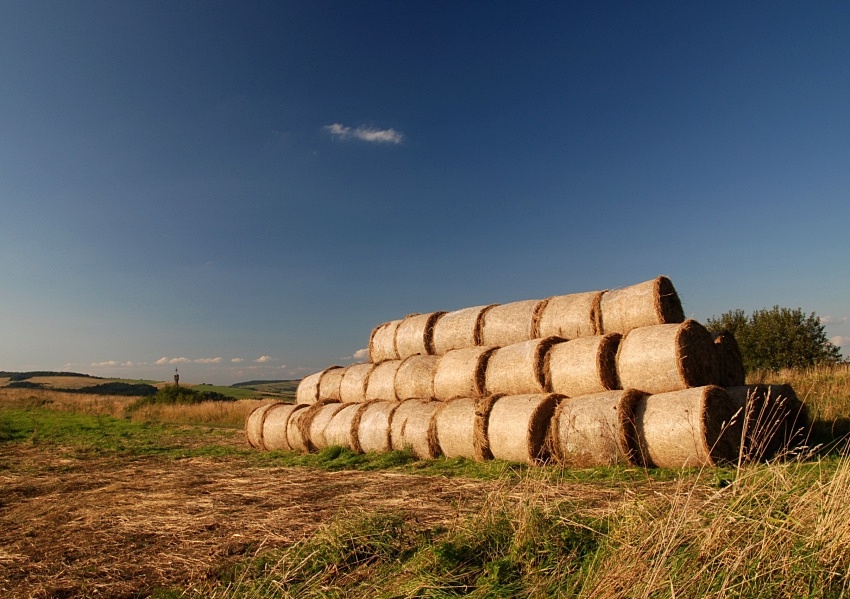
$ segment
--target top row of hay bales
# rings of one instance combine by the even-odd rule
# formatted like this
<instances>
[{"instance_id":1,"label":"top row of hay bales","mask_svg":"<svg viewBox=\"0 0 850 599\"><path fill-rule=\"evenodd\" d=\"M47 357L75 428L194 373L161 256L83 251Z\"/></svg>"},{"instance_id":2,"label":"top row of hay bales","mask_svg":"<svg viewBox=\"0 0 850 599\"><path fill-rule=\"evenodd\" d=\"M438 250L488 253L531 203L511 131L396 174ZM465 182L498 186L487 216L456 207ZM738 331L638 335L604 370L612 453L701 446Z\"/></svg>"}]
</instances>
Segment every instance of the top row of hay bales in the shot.
<instances>
[{"instance_id":1,"label":"top row of hay bales","mask_svg":"<svg viewBox=\"0 0 850 599\"><path fill-rule=\"evenodd\" d=\"M666 277L660 276L655 279L624 288L556 296L541 300L529 300L472 307L450 312L437 312L410 315L405 318L382 323L373 330L369 342L369 361L376 364L388 360L399 360L415 355L443 355L452 350L480 346L506 346L525 341L553 336L568 340L612 333L623 335L636 328L653 325L684 322L684 314L680 300L671 281Z\"/></svg>"}]
</instances>

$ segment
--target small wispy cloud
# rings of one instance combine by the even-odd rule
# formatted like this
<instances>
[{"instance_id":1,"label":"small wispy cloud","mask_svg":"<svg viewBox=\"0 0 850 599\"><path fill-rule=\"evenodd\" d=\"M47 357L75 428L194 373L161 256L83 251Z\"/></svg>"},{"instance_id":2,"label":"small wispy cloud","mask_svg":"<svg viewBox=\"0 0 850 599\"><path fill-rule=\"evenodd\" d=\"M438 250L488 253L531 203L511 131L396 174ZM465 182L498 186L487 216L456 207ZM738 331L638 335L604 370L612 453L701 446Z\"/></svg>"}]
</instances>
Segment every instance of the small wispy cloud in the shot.
<instances>
[{"instance_id":1,"label":"small wispy cloud","mask_svg":"<svg viewBox=\"0 0 850 599\"><path fill-rule=\"evenodd\" d=\"M191 363L192 361L191 359L184 357L175 357L177 358L173 358L168 361L169 364L180 364Z\"/></svg>"},{"instance_id":2,"label":"small wispy cloud","mask_svg":"<svg viewBox=\"0 0 850 599\"><path fill-rule=\"evenodd\" d=\"M268 355L263 355L253 361L256 363L266 363L272 360L272 357Z\"/></svg>"},{"instance_id":3,"label":"small wispy cloud","mask_svg":"<svg viewBox=\"0 0 850 599\"><path fill-rule=\"evenodd\" d=\"M212 358L203 358L195 359L193 363L202 364L218 364L223 361L223 357L216 357Z\"/></svg>"},{"instance_id":4,"label":"small wispy cloud","mask_svg":"<svg viewBox=\"0 0 850 599\"><path fill-rule=\"evenodd\" d=\"M163 365L167 364L169 359L164 356L154 362L155 365Z\"/></svg>"},{"instance_id":5,"label":"small wispy cloud","mask_svg":"<svg viewBox=\"0 0 850 599\"><path fill-rule=\"evenodd\" d=\"M340 139L356 139L371 143L401 144L404 139L404 134L392 128L386 129L379 129L362 125L355 128L345 126L339 123L328 125L323 128L334 137Z\"/></svg>"},{"instance_id":6,"label":"small wispy cloud","mask_svg":"<svg viewBox=\"0 0 850 599\"><path fill-rule=\"evenodd\" d=\"M244 362L244 359L240 357L235 357L231 359L231 360L232 363L236 364Z\"/></svg>"},{"instance_id":7,"label":"small wispy cloud","mask_svg":"<svg viewBox=\"0 0 850 599\"><path fill-rule=\"evenodd\" d=\"M834 317L830 315L826 315L821 317L820 316L820 321L824 324L842 324L848 322L848 316L838 317Z\"/></svg>"},{"instance_id":8,"label":"small wispy cloud","mask_svg":"<svg viewBox=\"0 0 850 599\"><path fill-rule=\"evenodd\" d=\"M846 336L834 336L829 340L836 346L841 347L845 346L850 345L850 337Z\"/></svg>"},{"instance_id":9,"label":"small wispy cloud","mask_svg":"<svg viewBox=\"0 0 850 599\"><path fill-rule=\"evenodd\" d=\"M144 363L137 363L130 361L123 361L109 360L107 361L95 362L90 364L91 367L133 367L139 365L144 365Z\"/></svg>"},{"instance_id":10,"label":"small wispy cloud","mask_svg":"<svg viewBox=\"0 0 850 599\"><path fill-rule=\"evenodd\" d=\"M369 360L369 352L368 348L362 348L354 352L350 359L359 360Z\"/></svg>"}]
</instances>

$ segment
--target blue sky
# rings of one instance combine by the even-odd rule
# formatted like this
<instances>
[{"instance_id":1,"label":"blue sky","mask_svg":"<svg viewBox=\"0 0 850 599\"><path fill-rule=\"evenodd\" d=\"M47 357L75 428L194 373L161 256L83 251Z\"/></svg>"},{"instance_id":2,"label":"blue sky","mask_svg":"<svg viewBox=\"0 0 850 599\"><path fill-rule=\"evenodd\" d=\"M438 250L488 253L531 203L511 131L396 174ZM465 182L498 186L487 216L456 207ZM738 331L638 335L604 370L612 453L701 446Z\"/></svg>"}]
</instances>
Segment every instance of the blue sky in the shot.
<instances>
[{"instance_id":1,"label":"blue sky","mask_svg":"<svg viewBox=\"0 0 850 599\"><path fill-rule=\"evenodd\" d=\"M787 306L823 316L828 334L850 355L850 67L850 4L839 2L405 2L110 2L25 0L0 3L0 310L5 315L0 348L0 370L65 369L100 375L168 380L177 366L186 381L228 384L248 379L297 378L331 364L349 364L379 322L422 312L624 286L666 274L678 289L687 315L702 321L731 309Z\"/></svg>"}]
</instances>

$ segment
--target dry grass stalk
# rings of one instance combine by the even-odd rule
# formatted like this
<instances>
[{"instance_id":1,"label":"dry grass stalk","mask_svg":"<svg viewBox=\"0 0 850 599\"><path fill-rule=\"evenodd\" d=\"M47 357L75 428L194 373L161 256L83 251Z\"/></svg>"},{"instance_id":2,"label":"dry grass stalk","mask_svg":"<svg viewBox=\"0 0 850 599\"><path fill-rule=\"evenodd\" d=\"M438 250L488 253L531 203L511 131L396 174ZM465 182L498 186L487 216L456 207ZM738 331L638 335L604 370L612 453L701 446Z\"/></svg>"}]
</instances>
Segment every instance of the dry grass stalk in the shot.
<instances>
[{"instance_id":1,"label":"dry grass stalk","mask_svg":"<svg viewBox=\"0 0 850 599\"><path fill-rule=\"evenodd\" d=\"M474 460L477 458L474 436L476 420L476 398L460 398L442 403L433 416L430 435L435 440L443 455L450 458L463 457Z\"/></svg>"},{"instance_id":2,"label":"dry grass stalk","mask_svg":"<svg viewBox=\"0 0 850 599\"><path fill-rule=\"evenodd\" d=\"M705 467L734 462L738 459L743 428L742 417L736 404L725 390L716 386L705 386L643 397L637 403L635 409L635 426L639 449L636 459L640 465L668 468Z\"/></svg>"},{"instance_id":3,"label":"dry grass stalk","mask_svg":"<svg viewBox=\"0 0 850 599\"><path fill-rule=\"evenodd\" d=\"M481 331L481 345L502 347L537 338L537 325L542 311L545 307L547 300L525 300L506 304L497 305L486 311L483 317L483 323Z\"/></svg>"},{"instance_id":4,"label":"dry grass stalk","mask_svg":"<svg viewBox=\"0 0 850 599\"><path fill-rule=\"evenodd\" d=\"M739 346L733 334L729 331L724 331L714 335L714 342L718 358L719 385L725 387L733 387L745 385L746 374Z\"/></svg>"},{"instance_id":5,"label":"dry grass stalk","mask_svg":"<svg viewBox=\"0 0 850 599\"><path fill-rule=\"evenodd\" d=\"M435 324L433 337L434 353L441 356L451 350L478 346L482 345L481 338L484 314L495 306L495 304L484 306L476 306L446 313Z\"/></svg>"},{"instance_id":6,"label":"dry grass stalk","mask_svg":"<svg viewBox=\"0 0 850 599\"><path fill-rule=\"evenodd\" d=\"M366 394L367 384L375 365L367 363L361 364L353 364L346 367L340 386L340 398L342 402L349 403L361 403L367 401Z\"/></svg>"},{"instance_id":7,"label":"dry grass stalk","mask_svg":"<svg viewBox=\"0 0 850 599\"><path fill-rule=\"evenodd\" d=\"M563 465L576 467L610 466L635 463L635 447L634 410L637 402L645 395L637 390L615 390L564 399L555 411L550 429L550 445L553 456Z\"/></svg>"},{"instance_id":8,"label":"dry grass stalk","mask_svg":"<svg viewBox=\"0 0 850 599\"><path fill-rule=\"evenodd\" d=\"M288 426L289 421L293 414L307 408L307 404L281 404L274 404L266 413L263 422L262 444L265 449L270 451L277 450L290 451L294 449L289 443Z\"/></svg>"},{"instance_id":9,"label":"dry grass stalk","mask_svg":"<svg viewBox=\"0 0 850 599\"><path fill-rule=\"evenodd\" d=\"M493 458L539 465L549 457L546 441L552 416L559 402L563 399L563 395L551 394L528 394L499 397L493 405L489 415L487 437Z\"/></svg>"},{"instance_id":10,"label":"dry grass stalk","mask_svg":"<svg viewBox=\"0 0 850 599\"><path fill-rule=\"evenodd\" d=\"M719 380L716 350L710 333L700 324L694 320L688 320L683 323L649 326L633 329L621 340L617 356L617 370L620 386L624 388L635 388L650 393L661 393L688 388L717 384Z\"/></svg>"},{"instance_id":11,"label":"dry grass stalk","mask_svg":"<svg viewBox=\"0 0 850 599\"><path fill-rule=\"evenodd\" d=\"M680 300L672 283L667 277L660 276L655 279L627 287L603 292L600 305L602 328L600 333L619 333L624 335L636 328L661 324L680 323L685 320L684 313Z\"/></svg>"},{"instance_id":12,"label":"dry grass stalk","mask_svg":"<svg viewBox=\"0 0 850 599\"><path fill-rule=\"evenodd\" d=\"M617 372L616 358L621 338L620 334L612 333L605 335L578 338L554 345L547 354L545 370L547 377L546 388L553 392L573 397L617 389L620 387Z\"/></svg>"},{"instance_id":13,"label":"dry grass stalk","mask_svg":"<svg viewBox=\"0 0 850 599\"><path fill-rule=\"evenodd\" d=\"M442 403L425 399L410 399L401 402L393 414L390 424L390 435L391 449L396 450L410 449L418 459L433 459L440 455L439 446L434 436L430 434L432 417Z\"/></svg>"},{"instance_id":14,"label":"dry grass stalk","mask_svg":"<svg viewBox=\"0 0 850 599\"><path fill-rule=\"evenodd\" d=\"M514 344L496 349L491 355L487 364L485 375L485 389L488 394L497 394L516 395L542 393L546 391L546 372L545 368L547 352L554 346L563 340L557 337L548 337L541 339L535 339Z\"/></svg>"},{"instance_id":15,"label":"dry grass stalk","mask_svg":"<svg viewBox=\"0 0 850 599\"><path fill-rule=\"evenodd\" d=\"M396 331L402 320L399 319L383 323L374 328L370 336L369 349L370 362L375 363L379 363L385 360L392 360L399 359L399 355L396 348L395 341Z\"/></svg>"},{"instance_id":16,"label":"dry grass stalk","mask_svg":"<svg viewBox=\"0 0 850 599\"><path fill-rule=\"evenodd\" d=\"M787 455L797 447L807 441L809 430L809 421L806 407L798 398L790 385L748 385L726 388L727 391L742 415L744 431L744 435L741 447L741 463L748 463L770 459L778 455Z\"/></svg>"},{"instance_id":17,"label":"dry grass stalk","mask_svg":"<svg viewBox=\"0 0 850 599\"><path fill-rule=\"evenodd\" d=\"M537 333L539 337L557 336L566 339L574 339L602 334L600 303L604 290L550 297L547 301L545 307L541 310Z\"/></svg>"},{"instance_id":18,"label":"dry grass stalk","mask_svg":"<svg viewBox=\"0 0 850 599\"><path fill-rule=\"evenodd\" d=\"M452 350L440 358L434 377L434 397L439 400L444 401L462 397L475 398L481 397L485 394L486 372L488 362L492 354L498 348L492 347L477 347Z\"/></svg>"},{"instance_id":19,"label":"dry grass stalk","mask_svg":"<svg viewBox=\"0 0 850 599\"><path fill-rule=\"evenodd\" d=\"M400 323L396 331L395 338L396 351L400 360L413 355L433 355L435 351L433 340L435 325L446 312L434 312L426 314L420 314L409 316Z\"/></svg>"},{"instance_id":20,"label":"dry grass stalk","mask_svg":"<svg viewBox=\"0 0 850 599\"><path fill-rule=\"evenodd\" d=\"M395 412L401 404L399 402L378 401L368 403L362 412L358 424L357 437L362 453L377 452L386 452L391 450L391 422Z\"/></svg>"},{"instance_id":21,"label":"dry grass stalk","mask_svg":"<svg viewBox=\"0 0 850 599\"><path fill-rule=\"evenodd\" d=\"M399 367L394 380L395 397L400 401L417 398L434 398L434 379L441 356L427 356L417 355L408 357Z\"/></svg>"},{"instance_id":22,"label":"dry grass stalk","mask_svg":"<svg viewBox=\"0 0 850 599\"><path fill-rule=\"evenodd\" d=\"M395 382L396 374L403 361L401 360L388 360L374 366L374 367L369 375L366 387L365 399L368 401L374 400L395 401L398 399L395 391Z\"/></svg>"},{"instance_id":23,"label":"dry grass stalk","mask_svg":"<svg viewBox=\"0 0 850 599\"><path fill-rule=\"evenodd\" d=\"M245 423L245 433L246 439L251 447L262 450L266 449L263 441L264 421L268 411L278 405L284 405L280 402L275 402L270 404L262 405L254 409L247 417Z\"/></svg>"}]
</instances>

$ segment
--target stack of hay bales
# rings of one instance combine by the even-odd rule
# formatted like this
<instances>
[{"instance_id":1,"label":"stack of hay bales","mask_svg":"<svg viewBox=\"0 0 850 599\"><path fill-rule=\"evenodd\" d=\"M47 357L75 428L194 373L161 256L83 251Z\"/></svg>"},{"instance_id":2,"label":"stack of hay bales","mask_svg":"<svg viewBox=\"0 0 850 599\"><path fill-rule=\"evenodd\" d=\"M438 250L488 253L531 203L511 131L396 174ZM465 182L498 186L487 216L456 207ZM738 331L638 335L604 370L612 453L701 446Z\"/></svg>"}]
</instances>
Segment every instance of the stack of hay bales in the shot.
<instances>
[{"instance_id":1,"label":"stack of hay bales","mask_svg":"<svg viewBox=\"0 0 850 599\"><path fill-rule=\"evenodd\" d=\"M358 452L380 452L407 448L420 458L463 457L476 460L499 459L537 464L552 459L569 466L628 464L650 467L704 466L773 456L798 438L806 416L790 387L765 388L744 386L744 369L734 336L726 333L713 337L699 322L685 318L678 294L665 276L630 287L414 315L377 325L369 338L369 363L330 367L304 378L298 386L295 406L263 406L247 417L246 436L255 448L313 451L337 444Z\"/></svg>"}]
</instances>

